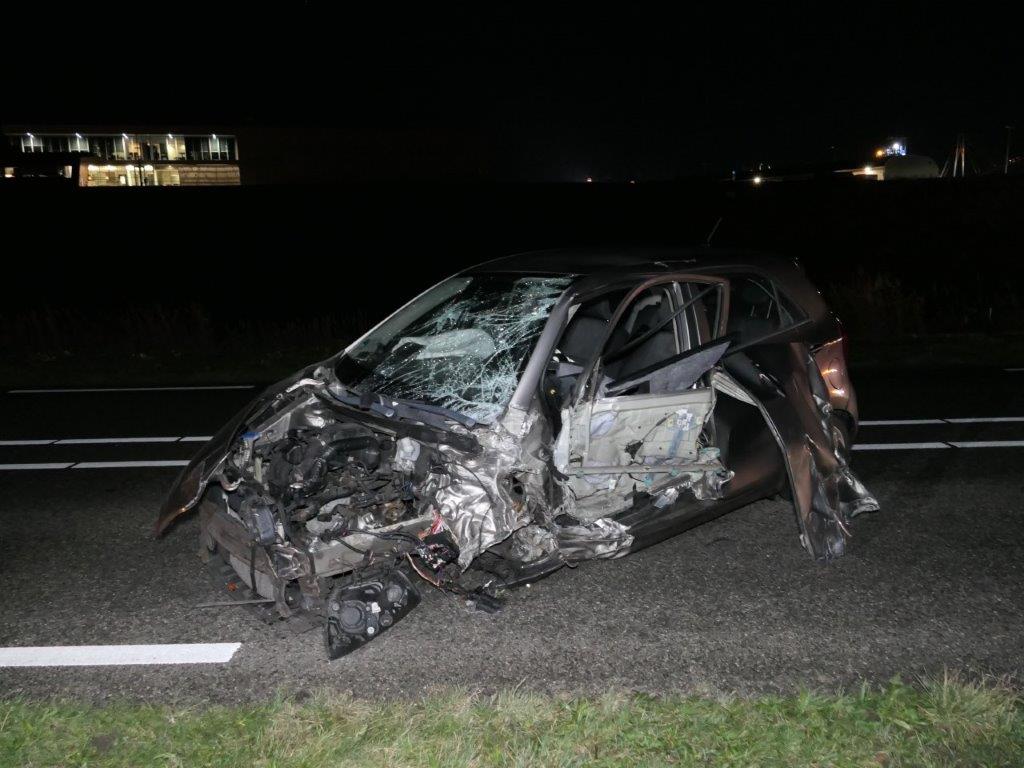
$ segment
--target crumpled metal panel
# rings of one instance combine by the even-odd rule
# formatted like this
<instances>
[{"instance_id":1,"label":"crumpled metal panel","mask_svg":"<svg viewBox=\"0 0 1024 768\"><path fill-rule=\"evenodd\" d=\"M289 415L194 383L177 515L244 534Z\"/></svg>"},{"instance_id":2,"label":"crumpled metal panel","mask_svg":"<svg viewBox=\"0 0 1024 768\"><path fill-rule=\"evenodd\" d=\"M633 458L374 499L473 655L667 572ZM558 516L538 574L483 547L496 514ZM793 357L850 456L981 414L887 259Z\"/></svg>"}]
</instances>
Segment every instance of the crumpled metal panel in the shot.
<instances>
[{"instance_id":1,"label":"crumpled metal panel","mask_svg":"<svg viewBox=\"0 0 1024 768\"><path fill-rule=\"evenodd\" d=\"M570 479L564 484L569 496L564 511L582 520L593 520L624 510L633 503L633 488L656 495L671 487L690 488L699 499L720 497L722 485L733 476L720 463L718 453L698 448L698 438L714 407L714 392L710 388L669 394L600 399L582 404L568 415L573 419L567 436L564 427L555 448L555 467ZM584 463L577 466L571 459L584 456Z\"/></svg>"},{"instance_id":2,"label":"crumpled metal panel","mask_svg":"<svg viewBox=\"0 0 1024 768\"><path fill-rule=\"evenodd\" d=\"M510 407L503 419L489 428L476 433L482 449L478 455L470 456L447 446L440 446L439 450L445 462L446 474L434 473L424 485L423 492L432 495L441 518L459 546L459 565L464 570L482 552L530 522L528 508L529 490L526 499L512 498L507 480L514 472L518 475L538 474L541 468L530 466L536 460L523 448L538 441L536 432L540 430L536 412L526 413ZM534 485L528 481L524 484L529 489Z\"/></svg>"},{"instance_id":3,"label":"crumpled metal panel","mask_svg":"<svg viewBox=\"0 0 1024 768\"><path fill-rule=\"evenodd\" d=\"M839 455L830 424L831 407L827 400L827 389L806 344L795 342L785 346L782 356L775 360L771 371L781 383L781 397L758 399L723 370L715 370L711 377L712 386L719 391L756 406L762 413L784 456L803 546L817 561L826 562L844 554L849 521L854 515L879 509L878 503Z\"/></svg>"},{"instance_id":4,"label":"crumpled metal panel","mask_svg":"<svg viewBox=\"0 0 1024 768\"><path fill-rule=\"evenodd\" d=\"M554 529L562 557L567 561L601 558L609 559L623 556L628 552L634 538L625 526L611 519L601 518L589 522L563 526L556 525Z\"/></svg>"},{"instance_id":5,"label":"crumpled metal panel","mask_svg":"<svg viewBox=\"0 0 1024 768\"><path fill-rule=\"evenodd\" d=\"M514 559L526 563L534 562L550 554L558 549L558 542L554 534L548 529L535 524L531 524L517 530L512 534L509 549L509 555Z\"/></svg>"}]
</instances>

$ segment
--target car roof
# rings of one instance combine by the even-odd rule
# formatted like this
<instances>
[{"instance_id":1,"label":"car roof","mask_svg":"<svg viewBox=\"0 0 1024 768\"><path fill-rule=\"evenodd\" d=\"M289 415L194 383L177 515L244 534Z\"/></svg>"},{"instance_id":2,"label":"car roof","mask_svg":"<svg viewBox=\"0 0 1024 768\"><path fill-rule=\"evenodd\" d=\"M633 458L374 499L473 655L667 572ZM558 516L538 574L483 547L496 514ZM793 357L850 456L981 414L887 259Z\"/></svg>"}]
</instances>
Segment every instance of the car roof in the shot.
<instances>
[{"instance_id":1,"label":"car roof","mask_svg":"<svg viewBox=\"0 0 1024 768\"><path fill-rule=\"evenodd\" d=\"M470 268L469 273L506 273L576 275L580 276L604 273L675 271L702 271L707 268L745 266L758 266L770 272L793 270L795 262L776 255L745 250L729 250L710 248L632 247L565 248L533 251L504 256Z\"/></svg>"},{"instance_id":2,"label":"car roof","mask_svg":"<svg viewBox=\"0 0 1024 768\"><path fill-rule=\"evenodd\" d=\"M759 272L773 279L785 293L795 300L814 318L827 311L819 293L809 281L796 260L771 253L749 250L706 247L649 247L633 246L615 247L603 246L541 250L514 254L498 258L467 269L463 274L569 275L585 279L580 281L591 287L632 275L649 275L661 272L688 272L696 274L718 274L727 275L731 272Z\"/></svg>"}]
</instances>

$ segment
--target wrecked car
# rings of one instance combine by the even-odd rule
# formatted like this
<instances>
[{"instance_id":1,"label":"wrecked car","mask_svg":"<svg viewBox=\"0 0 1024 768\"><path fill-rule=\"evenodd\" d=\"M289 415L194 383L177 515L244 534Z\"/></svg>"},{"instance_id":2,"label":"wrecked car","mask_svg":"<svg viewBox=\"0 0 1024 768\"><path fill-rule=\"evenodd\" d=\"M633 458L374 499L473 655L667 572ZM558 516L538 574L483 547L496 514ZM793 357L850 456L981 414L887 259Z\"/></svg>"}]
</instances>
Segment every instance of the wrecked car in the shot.
<instances>
[{"instance_id":1,"label":"wrecked car","mask_svg":"<svg viewBox=\"0 0 1024 768\"><path fill-rule=\"evenodd\" d=\"M481 609L496 609L503 591L588 559L621 557L751 502L780 494L793 503L798 541L813 559L823 564L845 553L852 517L879 506L850 470L847 453L857 428L857 402L847 374L842 328L797 264L778 256L706 250L548 251L503 258L463 271L423 292L338 354L270 387L220 431L182 471L159 516L155 531L161 535L178 515L198 506L204 555L271 620L302 618L322 626L330 657L342 656L389 629L418 604L423 584L457 594Z\"/></svg>"}]
</instances>

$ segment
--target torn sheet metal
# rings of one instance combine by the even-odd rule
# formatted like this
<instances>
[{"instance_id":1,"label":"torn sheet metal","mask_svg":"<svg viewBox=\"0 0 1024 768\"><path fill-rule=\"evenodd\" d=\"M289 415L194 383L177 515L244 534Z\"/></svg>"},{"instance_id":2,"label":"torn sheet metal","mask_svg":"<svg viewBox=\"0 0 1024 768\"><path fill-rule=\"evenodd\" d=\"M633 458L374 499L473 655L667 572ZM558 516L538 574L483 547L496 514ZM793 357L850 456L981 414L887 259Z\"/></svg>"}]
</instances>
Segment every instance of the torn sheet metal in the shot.
<instances>
[{"instance_id":1,"label":"torn sheet metal","mask_svg":"<svg viewBox=\"0 0 1024 768\"><path fill-rule=\"evenodd\" d=\"M803 546L817 561L826 562L844 554L849 519L860 513L879 510L879 504L852 472L837 450L829 419L831 407L822 395L825 386L806 344L793 343L781 346L782 352L761 361L781 384L783 396L758 399L726 372L717 369L711 376L712 387L722 393L753 405L760 410L784 457Z\"/></svg>"},{"instance_id":2,"label":"torn sheet metal","mask_svg":"<svg viewBox=\"0 0 1024 768\"><path fill-rule=\"evenodd\" d=\"M531 524L517 530L512 534L508 552L510 557L514 560L525 563L532 563L550 555L559 549L559 544L557 538L553 532L537 524Z\"/></svg>"},{"instance_id":3,"label":"torn sheet metal","mask_svg":"<svg viewBox=\"0 0 1024 768\"><path fill-rule=\"evenodd\" d=\"M444 459L445 473L434 473L422 492L432 497L437 510L459 547L458 563L464 570L483 551L501 541L529 522L527 497L519 498L513 496L510 480L515 471L525 475L539 471L540 467L533 466L530 454L522 449L537 441L537 437L530 434L533 429L541 429L535 414L529 418L516 409L509 409L504 419L478 435L482 450L477 456L468 456L448 446L441 445L438 450Z\"/></svg>"},{"instance_id":4,"label":"torn sheet metal","mask_svg":"<svg viewBox=\"0 0 1024 768\"><path fill-rule=\"evenodd\" d=\"M692 488L699 498L714 498L732 475L720 463L718 452L704 451L697 443L714 406L714 391L708 388L675 393L618 398L608 397L581 404L570 416L568 434L561 434L555 450L556 468L566 477L570 500L564 509L581 520L592 520L623 510L632 504L634 490L656 495L671 487Z\"/></svg>"},{"instance_id":5,"label":"torn sheet metal","mask_svg":"<svg viewBox=\"0 0 1024 768\"><path fill-rule=\"evenodd\" d=\"M626 554L633 541L633 537L625 526L611 519L601 518L590 521L567 525L556 525L554 530L562 557L569 561L597 558L608 559L620 557Z\"/></svg>"}]
</instances>

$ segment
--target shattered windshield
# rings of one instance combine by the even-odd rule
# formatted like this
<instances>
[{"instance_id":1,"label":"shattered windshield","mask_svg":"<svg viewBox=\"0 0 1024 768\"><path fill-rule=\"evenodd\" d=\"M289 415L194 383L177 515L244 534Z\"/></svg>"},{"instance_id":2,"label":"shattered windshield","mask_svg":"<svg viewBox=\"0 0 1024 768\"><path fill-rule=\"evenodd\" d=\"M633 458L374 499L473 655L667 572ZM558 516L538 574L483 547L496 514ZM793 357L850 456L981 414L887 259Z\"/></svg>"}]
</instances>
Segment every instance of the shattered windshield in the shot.
<instances>
[{"instance_id":1,"label":"shattered windshield","mask_svg":"<svg viewBox=\"0 0 1024 768\"><path fill-rule=\"evenodd\" d=\"M449 409L484 423L493 422L512 397L524 359L530 353L557 299L572 280L568 277L496 275L456 276L433 288L396 313L359 342L337 361L336 372L341 383L359 392L372 392Z\"/></svg>"}]
</instances>

